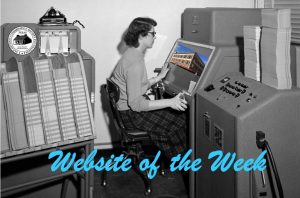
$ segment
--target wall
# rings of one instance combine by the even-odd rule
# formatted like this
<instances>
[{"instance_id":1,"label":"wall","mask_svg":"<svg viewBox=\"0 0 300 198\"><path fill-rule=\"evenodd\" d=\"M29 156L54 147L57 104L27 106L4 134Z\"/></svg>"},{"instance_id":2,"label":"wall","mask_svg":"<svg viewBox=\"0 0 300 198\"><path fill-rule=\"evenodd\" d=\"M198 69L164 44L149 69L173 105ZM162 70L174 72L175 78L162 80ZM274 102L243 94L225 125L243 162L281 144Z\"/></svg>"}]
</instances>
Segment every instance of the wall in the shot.
<instances>
[{"instance_id":1,"label":"wall","mask_svg":"<svg viewBox=\"0 0 300 198\"><path fill-rule=\"evenodd\" d=\"M37 23L40 17L52 6L62 12L67 18L69 23L75 20L81 21L86 27L82 32L82 48L92 55L96 61L96 84L95 107L96 111L95 116L95 125L97 138L95 142L101 148L111 147L111 142L118 141L118 136L108 130L108 121L106 113L102 112L103 107L101 101L100 86L105 83L105 79L109 76L120 56L118 49L122 34L133 19L139 16L147 16L156 19L158 23L156 30L158 34L155 44L152 49L146 54L146 63L149 77L153 76L153 69L162 65L168 54L175 40L180 37L180 18L185 8L192 7L254 7L254 0L155 0L74 0L50 0L46 1L36 0L1 0L1 25L5 23Z\"/></svg>"}]
</instances>

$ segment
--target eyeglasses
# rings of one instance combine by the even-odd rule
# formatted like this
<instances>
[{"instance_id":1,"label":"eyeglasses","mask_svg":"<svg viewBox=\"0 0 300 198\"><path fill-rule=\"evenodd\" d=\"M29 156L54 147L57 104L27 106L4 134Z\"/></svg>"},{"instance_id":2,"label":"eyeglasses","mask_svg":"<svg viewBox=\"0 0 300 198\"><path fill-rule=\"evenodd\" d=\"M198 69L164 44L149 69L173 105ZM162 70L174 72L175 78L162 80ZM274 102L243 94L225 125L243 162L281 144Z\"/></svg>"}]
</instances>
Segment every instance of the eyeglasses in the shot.
<instances>
[{"instance_id":1,"label":"eyeglasses","mask_svg":"<svg viewBox=\"0 0 300 198\"><path fill-rule=\"evenodd\" d=\"M149 33L154 37L156 34L156 32L154 31L150 32L147 33Z\"/></svg>"}]
</instances>

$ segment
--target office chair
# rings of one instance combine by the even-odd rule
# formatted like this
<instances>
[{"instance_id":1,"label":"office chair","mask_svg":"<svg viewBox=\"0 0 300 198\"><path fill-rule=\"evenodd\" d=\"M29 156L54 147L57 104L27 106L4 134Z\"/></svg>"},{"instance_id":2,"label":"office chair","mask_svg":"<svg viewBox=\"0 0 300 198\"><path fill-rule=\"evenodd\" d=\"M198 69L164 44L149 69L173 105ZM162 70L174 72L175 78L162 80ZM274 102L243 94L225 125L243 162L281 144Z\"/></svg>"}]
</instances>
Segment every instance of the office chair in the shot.
<instances>
[{"instance_id":1,"label":"office chair","mask_svg":"<svg viewBox=\"0 0 300 198\"><path fill-rule=\"evenodd\" d=\"M107 78L106 91L110 103L113 114L113 121L121 136L121 146L124 150L125 158L131 158L133 167L135 172L141 177L144 183L145 189L145 195L149 195L152 191L151 186L151 180L147 176L148 173L144 174L139 168L139 163L146 157L142 145L148 145L151 141L149 134L145 131L137 130L130 130L126 129L124 125L119 112L116 105L119 99L120 93L119 87L114 82ZM107 173L105 170L102 175L102 186L107 186ZM163 175L165 174L163 162L161 165L160 174Z\"/></svg>"}]
</instances>

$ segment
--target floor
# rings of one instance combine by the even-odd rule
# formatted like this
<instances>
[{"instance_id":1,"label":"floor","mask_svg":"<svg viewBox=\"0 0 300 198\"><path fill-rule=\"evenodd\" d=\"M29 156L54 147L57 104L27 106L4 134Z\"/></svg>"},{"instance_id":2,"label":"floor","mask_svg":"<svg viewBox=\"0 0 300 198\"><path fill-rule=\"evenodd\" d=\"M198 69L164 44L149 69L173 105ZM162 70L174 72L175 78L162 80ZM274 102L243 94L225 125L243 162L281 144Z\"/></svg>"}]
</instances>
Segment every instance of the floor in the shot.
<instances>
[{"instance_id":1,"label":"floor","mask_svg":"<svg viewBox=\"0 0 300 198\"><path fill-rule=\"evenodd\" d=\"M95 172L94 181L94 198L139 198L143 197L148 198L188 198L187 189L187 182L185 182L188 178L183 179L181 172L170 172L167 168L165 176L158 174L155 177L152 181L152 193L146 197L144 194L144 184L141 178L132 170L125 172L120 171L114 172L111 171L107 173L107 186L105 187L101 186L101 176L102 172ZM116 151L106 150L108 151L103 151L100 155L105 157L110 156L111 152L115 154Z\"/></svg>"}]
</instances>

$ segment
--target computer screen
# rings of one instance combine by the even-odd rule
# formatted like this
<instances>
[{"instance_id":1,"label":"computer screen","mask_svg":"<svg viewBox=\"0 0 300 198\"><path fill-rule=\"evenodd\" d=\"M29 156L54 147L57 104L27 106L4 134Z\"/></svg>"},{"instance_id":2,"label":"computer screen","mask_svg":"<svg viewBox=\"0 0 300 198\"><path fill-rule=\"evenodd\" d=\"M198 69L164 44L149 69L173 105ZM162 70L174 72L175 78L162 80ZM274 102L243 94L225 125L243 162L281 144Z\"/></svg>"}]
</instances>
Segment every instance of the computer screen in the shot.
<instances>
[{"instance_id":1,"label":"computer screen","mask_svg":"<svg viewBox=\"0 0 300 198\"><path fill-rule=\"evenodd\" d=\"M166 87L166 91L170 91L174 93L178 93L183 91L189 94L192 93L196 85L200 79L203 72L208 64L209 60L212 55L215 48L212 46L205 45L180 39L178 39L175 43L166 61L170 70L163 81Z\"/></svg>"}]
</instances>

